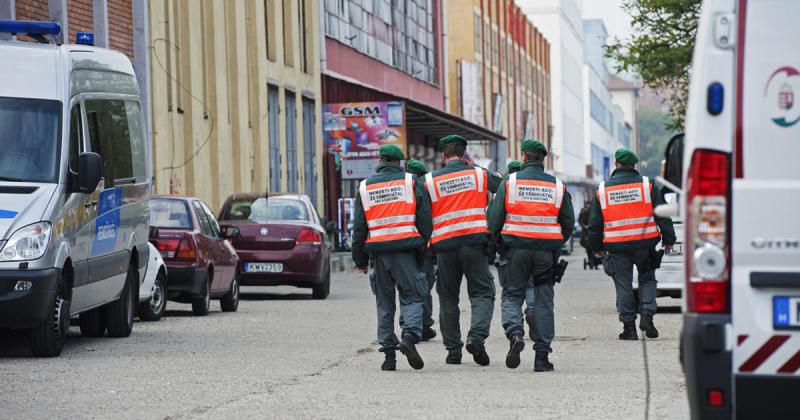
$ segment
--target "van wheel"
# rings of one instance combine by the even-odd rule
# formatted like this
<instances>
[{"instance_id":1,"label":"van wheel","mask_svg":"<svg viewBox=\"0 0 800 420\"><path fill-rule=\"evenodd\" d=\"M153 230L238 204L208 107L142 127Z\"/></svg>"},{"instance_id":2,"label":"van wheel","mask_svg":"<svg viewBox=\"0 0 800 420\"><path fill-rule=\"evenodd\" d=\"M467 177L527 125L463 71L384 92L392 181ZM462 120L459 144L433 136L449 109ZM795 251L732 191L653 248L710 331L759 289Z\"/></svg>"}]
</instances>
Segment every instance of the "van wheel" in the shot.
<instances>
[{"instance_id":1,"label":"van wheel","mask_svg":"<svg viewBox=\"0 0 800 420\"><path fill-rule=\"evenodd\" d=\"M118 338L127 337L131 334L134 318L134 310L138 297L134 292L134 286L138 281L138 276L133 265L130 264L125 284L118 300L109 304L106 311L107 315L107 327L109 336Z\"/></svg>"},{"instance_id":2,"label":"van wheel","mask_svg":"<svg viewBox=\"0 0 800 420\"><path fill-rule=\"evenodd\" d=\"M155 280L151 294L151 298L148 301L140 303L139 308L139 318L143 321L158 321L165 315L167 301L166 288L166 278L163 272L159 272Z\"/></svg>"},{"instance_id":3,"label":"van wheel","mask_svg":"<svg viewBox=\"0 0 800 420\"><path fill-rule=\"evenodd\" d=\"M210 292L210 277L207 273L205 277L205 282L202 297L192 298L192 311L195 316L204 316L208 314L210 309L210 299L211 301Z\"/></svg>"},{"instance_id":4,"label":"van wheel","mask_svg":"<svg viewBox=\"0 0 800 420\"><path fill-rule=\"evenodd\" d=\"M221 308L223 312L236 312L238 308L239 300L239 276L238 271L234 276L229 292L224 295L220 300Z\"/></svg>"},{"instance_id":5,"label":"van wheel","mask_svg":"<svg viewBox=\"0 0 800 420\"><path fill-rule=\"evenodd\" d=\"M327 298L330 293L330 273L329 269L326 273L322 283L320 285L313 287L312 292L312 298L316 300L323 300Z\"/></svg>"},{"instance_id":6,"label":"van wheel","mask_svg":"<svg viewBox=\"0 0 800 420\"><path fill-rule=\"evenodd\" d=\"M100 337L104 336L106 329L107 314L106 316L103 306L83 313L79 316L80 326L80 330L83 337Z\"/></svg>"},{"instance_id":7,"label":"van wheel","mask_svg":"<svg viewBox=\"0 0 800 420\"><path fill-rule=\"evenodd\" d=\"M50 315L37 326L31 329L30 334L30 345L33 355L39 357L54 357L59 356L63 349L70 321L70 302L68 299L67 285L60 273L59 278L57 282L55 295L49 306L48 313Z\"/></svg>"}]
</instances>

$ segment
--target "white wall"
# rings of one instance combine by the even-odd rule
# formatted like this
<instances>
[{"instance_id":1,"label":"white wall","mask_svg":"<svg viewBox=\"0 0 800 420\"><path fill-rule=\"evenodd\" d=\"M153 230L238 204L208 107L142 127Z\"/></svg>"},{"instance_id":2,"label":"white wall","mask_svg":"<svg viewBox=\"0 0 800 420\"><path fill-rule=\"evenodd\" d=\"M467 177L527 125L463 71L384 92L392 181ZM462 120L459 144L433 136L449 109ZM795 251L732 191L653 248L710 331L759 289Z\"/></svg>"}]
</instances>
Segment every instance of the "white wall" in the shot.
<instances>
[{"instance_id":1,"label":"white wall","mask_svg":"<svg viewBox=\"0 0 800 420\"><path fill-rule=\"evenodd\" d=\"M561 174L573 176L585 176L585 158L583 141L584 136L583 87L582 67L583 53L581 7L580 3L573 0L518 0L519 5L533 23L551 44L551 81L553 140L554 170Z\"/></svg>"}]
</instances>

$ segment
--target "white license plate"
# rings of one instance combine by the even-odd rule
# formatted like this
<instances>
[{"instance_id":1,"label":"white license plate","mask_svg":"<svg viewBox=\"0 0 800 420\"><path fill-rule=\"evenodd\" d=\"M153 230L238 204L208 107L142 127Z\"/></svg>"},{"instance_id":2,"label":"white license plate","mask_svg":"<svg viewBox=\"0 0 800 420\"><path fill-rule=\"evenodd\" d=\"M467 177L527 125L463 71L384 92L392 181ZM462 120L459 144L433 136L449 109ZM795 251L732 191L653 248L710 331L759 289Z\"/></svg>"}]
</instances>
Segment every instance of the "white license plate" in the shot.
<instances>
[{"instance_id":1,"label":"white license plate","mask_svg":"<svg viewBox=\"0 0 800 420\"><path fill-rule=\"evenodd\" d=\"M244 267L244 272L255 273L281 273L283 270L283 263L246 263Z\"/></svg>"},{"instance_id":2,"label":"white license plate","mask_svg":"<svg viewBox=\"0 0 800 420\"><path fill-rule=\"evenodd\" d=\"M800 297L774 296L773 299L773 323L775 329L800 329Z\"/></svg>"}]
</instances>

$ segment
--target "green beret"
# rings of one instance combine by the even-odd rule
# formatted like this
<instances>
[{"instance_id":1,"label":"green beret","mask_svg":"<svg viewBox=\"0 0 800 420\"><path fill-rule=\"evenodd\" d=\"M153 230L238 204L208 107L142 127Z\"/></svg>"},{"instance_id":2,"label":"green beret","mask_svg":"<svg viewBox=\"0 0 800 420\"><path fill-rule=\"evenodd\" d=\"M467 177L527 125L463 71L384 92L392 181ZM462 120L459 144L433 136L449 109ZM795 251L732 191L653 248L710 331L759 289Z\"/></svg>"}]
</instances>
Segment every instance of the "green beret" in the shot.
<instances>
[{"instance_id":1,"label":"green beret","mask_svg":"<svg viewBox=\"0 0 800 420\"><path fill-rule=\"evenodd\" d=\"M459 135L454 134L450 135L444 137L440 139L440 148L444 148L444 147L457 144L461 144L467 147L467 142L464 138Z\"/></svg>"},{"instance_id":2,"label":"green beret","mask_svg":"<svg viewBox=\"0 0 800 420\"><path fill-rule=\"evenodd\" d=\"M513 160L509 162L507 166L508 174L511 174L517 172L521 169L522 163L517 160Z\"/></svg>"},{"instance_id":3,"label":"green beret","mask_svg":"<svg viewBox=\"0 0 800 420\"><path fill-rule=\"evenodd\" d=\"M615 161L622 164L632 165L638 163L638 159L636 155L631 151L626 149L620 148L615 153Z\"/></svg>"},{"instance_id":4,"label":"green beret","mask_svg":"<svg viewBox=\"0 0 800 420\"><path fill-rule=\"evenodd\" d=\"M522 143L521 150L522 152L541 153L546 156L547 154L547 150L545 146L540 142L536 140L526 140Z\"/></svg>"},{"instance_id":5,"label":"green beret","mask_svg":"<svg viewBox=\"0 0 800 420\"><path fill-rule=\"evenodd\" d=\"M424 163L417 160L411 159L406 162L406 171L410 173L418 176L422 176L428 173L428 169Z\"/></svg>"},{"instance_id":6,"label":"green beret","mask_svg":"<svg viewBox=\"0 0 800 420\"><path fill-rule=\"evenodd\" d=\"M385 144L380 147L379 151L380 155L380 158L398 161L401 161L405 159L404 154L400 148L395 145L391 144Z\"/></svg>"}]
</instances>

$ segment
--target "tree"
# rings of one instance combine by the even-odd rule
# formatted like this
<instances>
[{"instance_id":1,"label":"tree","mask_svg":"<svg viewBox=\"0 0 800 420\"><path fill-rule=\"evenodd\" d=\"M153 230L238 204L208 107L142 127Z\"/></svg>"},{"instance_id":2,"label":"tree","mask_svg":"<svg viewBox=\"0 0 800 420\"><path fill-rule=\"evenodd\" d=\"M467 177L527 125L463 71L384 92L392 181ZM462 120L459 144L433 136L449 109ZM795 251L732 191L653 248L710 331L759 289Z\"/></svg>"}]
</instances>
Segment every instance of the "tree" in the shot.
<instances>
[{"instance_id":1,"label":"tree","mask_svg":"<svg viewBox=\"0 0 800 420\"><path fill-rule=\"evenodd\" d=\"M667 143L674 133L667 128L667 123L669 119L668 111L652 108L641 108L639 115L640 148L639 153L640 163L639 165L641 174L652 178L661 174L661 162L664 157L664 153Z\"/></svg>"},{"instance_id":2,"label":"tree","mask_svg":"<svg viewBox=\"0 0 800 420\"><path fill-rule=\"evenodd\" d=\"M606 55L616 61L617 72L631 72L639 75L644 83L654 89L668 94L668 102L671 107L667 129L682 132L686 110L691 62L702 0L624 0L622 8L632 17L633 34L629 40L614 39L606 48Z\"/></svg>"}]
</instances>

